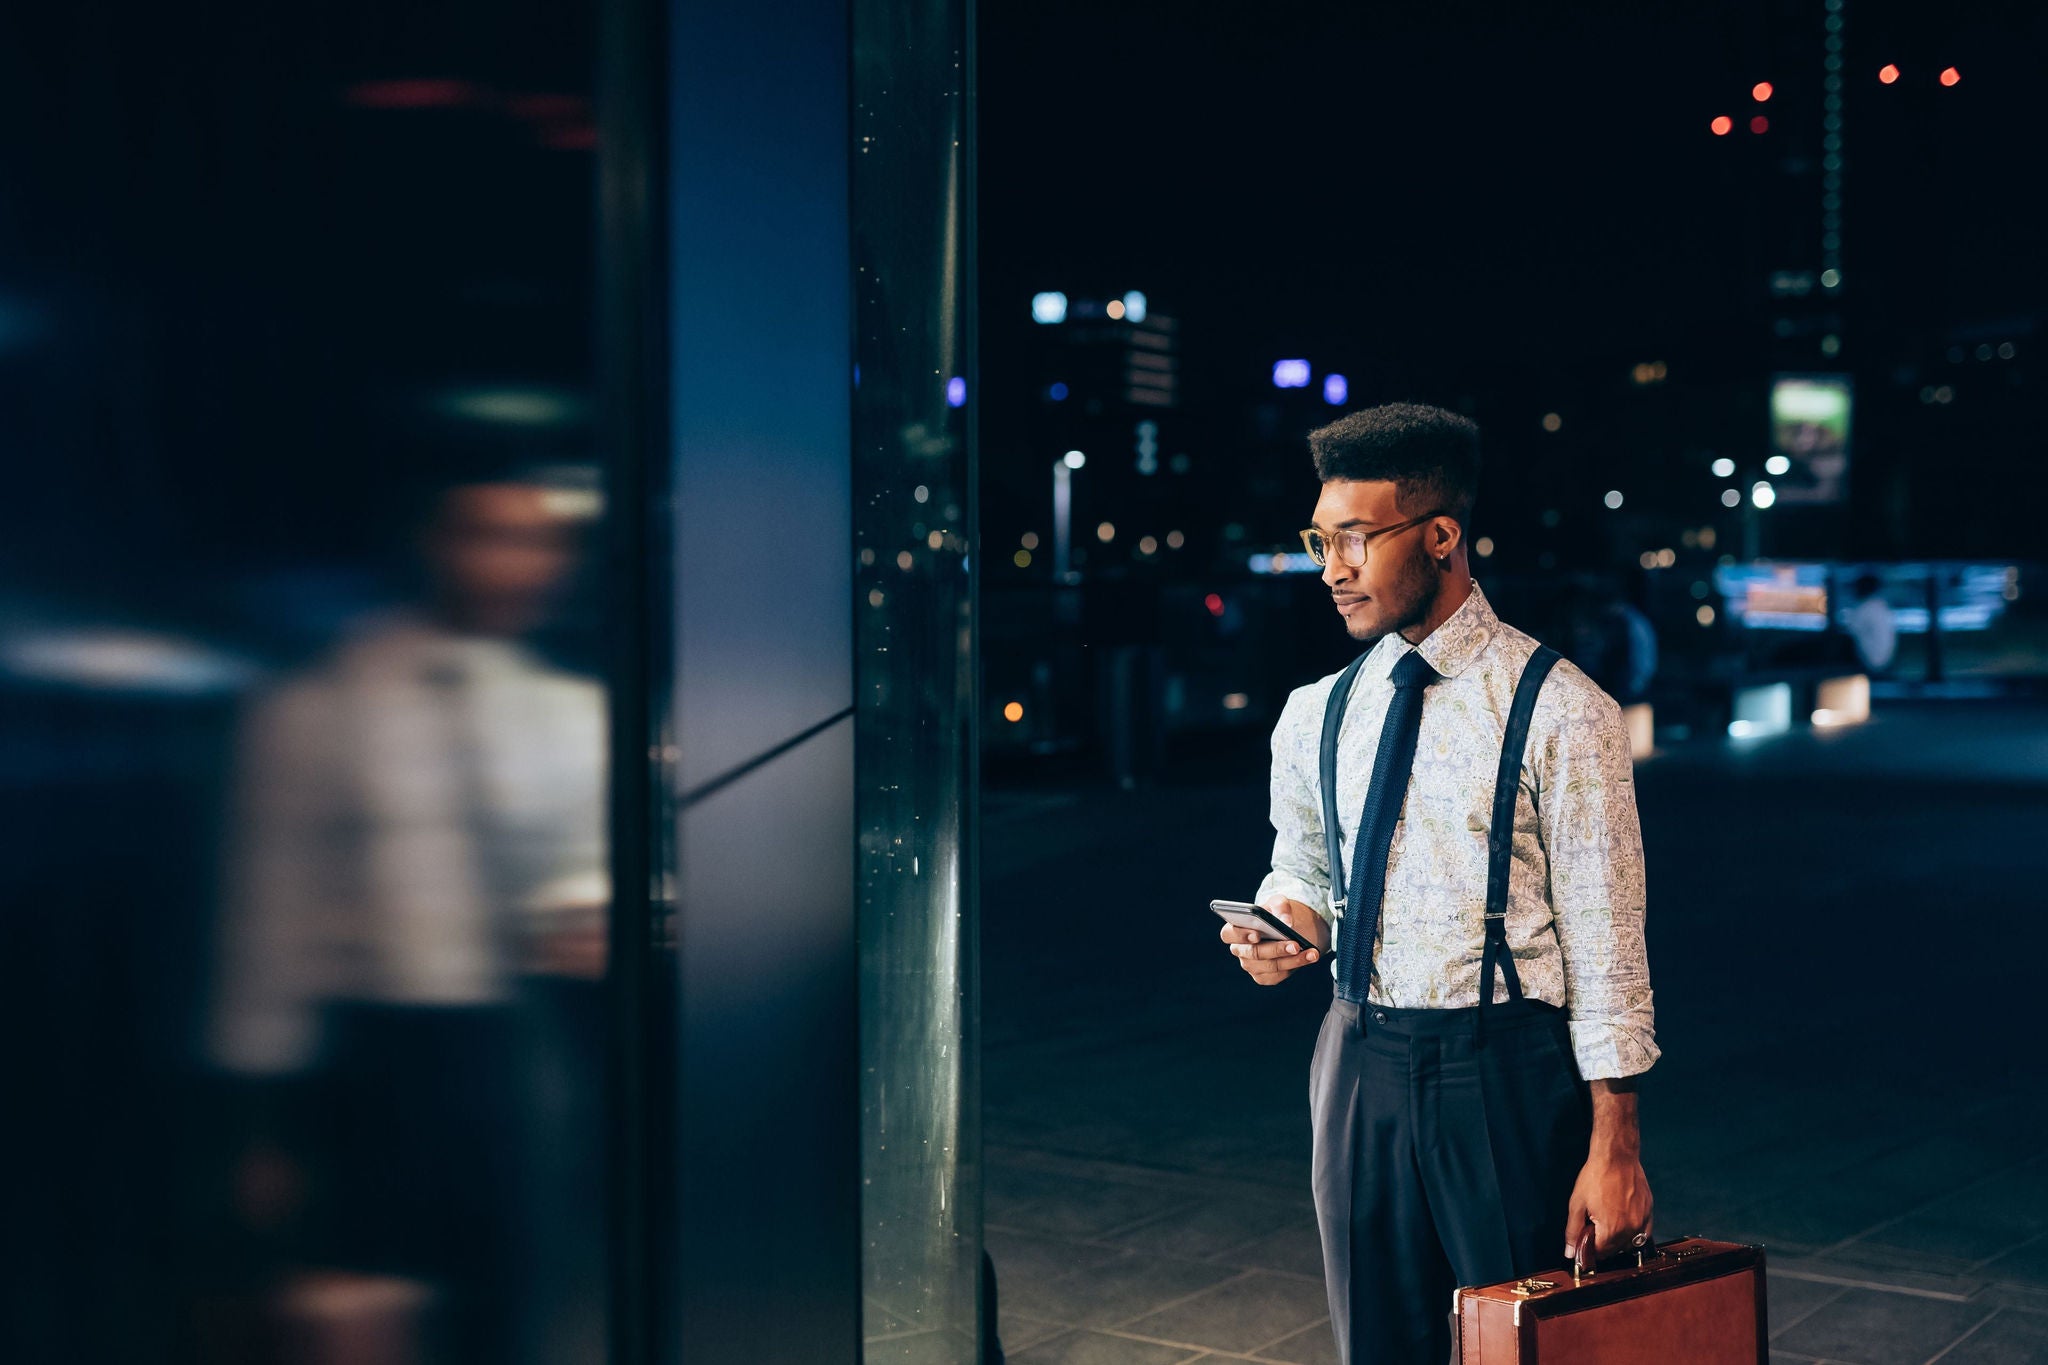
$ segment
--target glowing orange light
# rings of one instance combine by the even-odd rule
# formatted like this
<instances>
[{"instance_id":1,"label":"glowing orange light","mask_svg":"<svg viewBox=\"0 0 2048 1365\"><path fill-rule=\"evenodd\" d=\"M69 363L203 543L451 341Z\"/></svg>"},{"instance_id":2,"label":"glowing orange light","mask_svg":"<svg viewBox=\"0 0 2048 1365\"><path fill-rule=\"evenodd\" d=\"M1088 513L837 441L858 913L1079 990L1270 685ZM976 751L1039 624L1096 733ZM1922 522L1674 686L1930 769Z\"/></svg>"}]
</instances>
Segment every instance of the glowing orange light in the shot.
<instances>
[{"instance_id":1,"label":"glowing orange light","mask_svg":"<svg viewBox=\"0 0 2048 1365\"><path fill-rule=\"evenodd\" d=\"M1941 84L1946 87L1952 87L1960 82L1960 74L1957 68L1952 66L1942 71L1939 78Z\"/></svg>"},{"instance_id":2,"label":"glowing orange light","mask_svg":"<svg viewBox=\"0 0 2048 1365\"><path fill-rule=\"evenodd\" d=\"M1878 72L1878 77L1881 83L1888 84L1895 83L1899 78L1901 73L1897 65L1887 64Z\"/></svg>"},{"instance_id":3,"label":"glowing orange light","mask_svg":"<svg viewBox=\"0 0 2048 1365\"><path fill-rule=\"evenodd\" d=\"M1710 129L1715 136L1724 136L1730 133L1733 127L1733 121L1729 116L1716 116L1711 122Z\"/></svg>"},{"instance_id":4,"label":"glowing orange light","mask_svg":"<svg viewBox=\"0 0 2048 1365\"><path fill-rule=\"evenodd\" d=\"M1113 320L1120 320L1124 318L1126 313L1126 306L1119 300L1112 300L1107 305L1105 310L1109 318Z\"/></svg>"},{"instance_id":5,"label":"glowing orange light","mask_svg":"<svg viewBox=\"0 0 2048 1365\"><path fill-rule=\"evenodd\" d=\"M1752 94L1754 99L1758 102L1766 102L1771 98L1774 92L1774 86L1768 81L1758 83L1753 87Z\"/></svg>"},{"instance_id":6,"label":"glowing orange light","mask_svg":"<svg viewBox=\"0 0 2048 1365\"><path fill-rule=\"evenodd\" d=\"M1749 126L1752 134L1761 134L1767 132L1769 128L1769 121L1764 115L1757 115L1750 120Z\"/></svg>"},{"instance_id":7,"label":"glowing orange light","mask_svg":"<svg viewBox=\"0 0 2048 1365\"><path fill-rule=\"evenodd\" d=\"M1024 708L1021 703L1012 700L1003 707L1003 715L1006 721L1013 723L1020 722L1024 715Z\"/></svg>"}]
</instances>

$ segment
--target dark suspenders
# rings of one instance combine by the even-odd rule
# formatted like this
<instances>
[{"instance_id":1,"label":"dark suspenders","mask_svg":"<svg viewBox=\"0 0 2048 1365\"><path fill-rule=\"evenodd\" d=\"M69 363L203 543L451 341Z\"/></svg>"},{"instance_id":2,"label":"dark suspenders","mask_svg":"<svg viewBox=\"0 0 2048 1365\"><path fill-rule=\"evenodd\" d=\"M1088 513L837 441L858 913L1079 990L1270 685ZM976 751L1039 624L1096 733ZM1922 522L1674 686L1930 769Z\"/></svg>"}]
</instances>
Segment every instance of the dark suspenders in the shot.
<instances>
[{"instance_id":1,"label":"dark suspenders","mask_svg":"<svg viewBox=\"0 0 2048 1365\"><path fill-rule=\"evenodd\" d=\"M1506 938L1505 927L1516 800L1532 716L1542 684L1561 655L1549 646L1539 646L1528 662L1518 682L1507 721L1497 775L1489 837L1489 864L1484 916L1485 941L1480 984L1480 1025L1494 1004L1493 984L1497 968L1505 982L1510 1001L1520 1001L1524 994ZM1326 704L1320 750L1320 786L1333 914L1341 918L1347 909L1344 863L1337 816L1336 783L1338 737L1350 691L1367 656L1360 655L1338 676Z\"/></svg>"}]
</instances>

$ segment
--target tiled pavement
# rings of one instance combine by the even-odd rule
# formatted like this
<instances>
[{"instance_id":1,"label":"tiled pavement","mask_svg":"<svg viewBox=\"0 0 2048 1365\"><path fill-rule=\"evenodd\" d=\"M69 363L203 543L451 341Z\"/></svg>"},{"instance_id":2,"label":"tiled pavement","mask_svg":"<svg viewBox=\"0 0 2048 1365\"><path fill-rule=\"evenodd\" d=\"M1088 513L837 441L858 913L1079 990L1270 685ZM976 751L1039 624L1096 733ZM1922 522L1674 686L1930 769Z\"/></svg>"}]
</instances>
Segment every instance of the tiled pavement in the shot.
<instances>
[{"instance_id":1,"label":"tiled pavement","mask_svg":"<svg viewBox=\"0 0 2048 1365\"><path fill-rule=\"evenodd\" d=\"M1645 1088L1646 1155L1663 1235L1692 1231L1769 1248L1773 1361L1858 1365L2048 1365L2048 1099L2026 938L2040 934L2037 836L2048 811L2048 767L2029 763L1990 782L1884 783L1888 763L1932 766L1909 719L1830 753L1652 764L1638 773L1653 875L1652 946L1666 1056ZM1262 800L1256 789L1162 789L1149 793L991 802L986 954L987 1244L1000 1270L1004 1345L1017 1365L1172 1365L1195 1360L1334 1362L1307 1179L1306 1067L1327 984L1311 980L1264 992L1243 983L1186 922L1206 895L1238 893L1263 859ZM1050 931L1005 901L1071 882L1100 903L1135 908L1125 951ZM2000 744L2041 746L2048 716L2030 713Z\"/></svg>"}]
</instances>

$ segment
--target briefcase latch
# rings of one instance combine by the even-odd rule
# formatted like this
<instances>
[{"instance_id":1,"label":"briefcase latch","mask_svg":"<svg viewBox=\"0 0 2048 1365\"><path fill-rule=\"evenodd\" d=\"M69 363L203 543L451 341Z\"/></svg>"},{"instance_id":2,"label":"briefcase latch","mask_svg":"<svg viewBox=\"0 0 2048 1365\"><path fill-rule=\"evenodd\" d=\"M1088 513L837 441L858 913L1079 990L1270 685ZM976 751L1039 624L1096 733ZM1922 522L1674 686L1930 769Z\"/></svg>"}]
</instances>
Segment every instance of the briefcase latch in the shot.
<instances>
[{"instance_id":1,"label":"briefcase latch","mask_svg":"<svg viewBox=\"0 0 2048 1365\"><path fill-rule=\"evenodd\" d=\"M1520 1280L1514 1287L1513 1291L1518 1298L1526 1298L1538 1293L1556 1289L1558 1284L1554 1281L1536 1278Z\"/></svg>"}]
</instances>

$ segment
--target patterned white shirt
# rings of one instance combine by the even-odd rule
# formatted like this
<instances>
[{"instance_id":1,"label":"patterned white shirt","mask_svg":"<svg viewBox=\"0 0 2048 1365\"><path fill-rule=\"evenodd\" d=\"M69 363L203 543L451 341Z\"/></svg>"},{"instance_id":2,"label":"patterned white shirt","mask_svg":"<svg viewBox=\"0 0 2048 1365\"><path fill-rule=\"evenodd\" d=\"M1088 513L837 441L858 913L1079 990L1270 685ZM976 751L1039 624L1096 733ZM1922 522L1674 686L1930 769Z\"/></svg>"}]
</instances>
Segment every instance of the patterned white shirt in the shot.
<instances>
[{"instance_id":1,"label":"patterned white shirt","mask_svg":"<svg viewBox=\"0 0 2048 1365\"><path fill-rule=\"evenodd\" d=\"M1567 1009L1578 1068L1586 1080L1631 1076L1648 1070L1658 1058L1644 939L1645 875L1629 738L1617 703L1567 660L1547 677L1534 711L1514 820L1506 935L1525 994ZM1499 620L1476 582L1467 601L1418 648L1442 678L1426 690L1413 772L1390 848L1369 1001L1390 1008L1451 1008L1478 1004L1491 815L1502 740L1517 681L1539 642ZM1271 819L1277 834L1271 868L1254 899L1276 894L1304 902L1332 921L1319 775L1320 740L1325 707L1336 673L1292 692L1272 735ZM1347 870L1367 794L1397 660L1412 647L1396 633L1376 642L1356 679L1339 735L1337 811ZM1495 1000L1508 998L1496 975Z\"/></svg>"}]
</instances>

